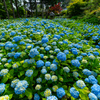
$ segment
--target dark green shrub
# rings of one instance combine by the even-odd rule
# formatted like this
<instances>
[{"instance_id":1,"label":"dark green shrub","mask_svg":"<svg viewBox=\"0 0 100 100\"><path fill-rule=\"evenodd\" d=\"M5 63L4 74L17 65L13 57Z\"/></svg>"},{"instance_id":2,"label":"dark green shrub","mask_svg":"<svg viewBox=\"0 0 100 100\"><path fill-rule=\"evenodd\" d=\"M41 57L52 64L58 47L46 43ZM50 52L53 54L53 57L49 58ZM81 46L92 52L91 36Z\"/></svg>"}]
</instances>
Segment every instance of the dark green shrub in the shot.
<instances>
[{"instance_id":1,"label":"dark green shrub","mask_svg":"<svg viewBox=\"0 0 100 100\"><path fill-rule=\"evenodd\" d=\"M85 3L81 2L83 3L79 2L74 2L76 3L71 3L70 7L69 5L68 7L67 14L69 17L81 15L82 14L84 10L80 8L85 6Z\"/></svg>"}]
</instances>

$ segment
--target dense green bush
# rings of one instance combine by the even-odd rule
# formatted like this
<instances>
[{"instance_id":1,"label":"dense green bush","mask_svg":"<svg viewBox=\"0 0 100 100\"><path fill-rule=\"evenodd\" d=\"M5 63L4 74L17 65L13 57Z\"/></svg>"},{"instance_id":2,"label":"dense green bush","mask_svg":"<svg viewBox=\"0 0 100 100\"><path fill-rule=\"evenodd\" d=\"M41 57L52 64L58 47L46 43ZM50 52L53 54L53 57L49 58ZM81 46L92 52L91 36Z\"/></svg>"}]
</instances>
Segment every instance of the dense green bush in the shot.
<instances>
[{"instance_id":1,"label":"dense green bush","mask_svg":"<svg viewBox=\"0 0 100 100\"><path fill-rule=\"evenodd\" d=\"M24 17L25 13L25 9L22 7L20 7L18 8L20 17ZM18 18L17 14L17 10L15 10L15 14Z\"/></svg>"},{"instance_id":2,"label":"dense green bush","mask_svg":"<svg viewBox=\"0 0 100 100\"><path fill-rule=\"evenodd\" d=\"M84 10L80 8L85 6L85 3L83 2L78 2L80 1L71 3L70 4L68 7L67 14L69 17L80 15L82 14Z\"/></svg>"},{"instance_id":3,"label":"dense green bush","mask_svg":"<svg viewBox=\"0 0 100 100\"><path fill-rule=\"evenodd\" d=\"M0 3L0 17L1 19L6 18L6 12L4 7L2 3Z\"/></svg>"},{"instance_id":4,"label":"dense green bush","mask_svg":"<svg viewBox=\"0 0 100 100\"><path fill-rule=\"evenodd\" d=\"M60 14L61 15L65 15L63 16L67 15L67 8L66 10L62 10Z\"/></svg>"},{"instance_id":5,"label":"dense green bush","mask_svg":"<svg viewBox=\"0 0 100 100\"><path fill-rule=\"evenodd\" d=\"M95 24L100 24L100 20L94 15L90 15L92 16L87 16L82 19L82 21L83 21Z\"/></svg>"}]
</instances>

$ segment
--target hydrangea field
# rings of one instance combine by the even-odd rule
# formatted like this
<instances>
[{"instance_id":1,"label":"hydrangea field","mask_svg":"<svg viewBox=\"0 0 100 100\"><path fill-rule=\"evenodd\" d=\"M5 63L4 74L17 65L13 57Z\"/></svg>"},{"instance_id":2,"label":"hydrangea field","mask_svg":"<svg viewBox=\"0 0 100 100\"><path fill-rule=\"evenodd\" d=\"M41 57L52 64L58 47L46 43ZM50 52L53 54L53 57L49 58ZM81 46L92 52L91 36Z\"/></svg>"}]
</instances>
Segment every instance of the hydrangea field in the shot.
<instances>
[{"instance_id":1,"label":"hydrangea field","mask_svg":"<svg viewBox=\"0 0 100 100\"><path fill-rule=\"evenodd\" d=\"M96 25L85 23L79 23L74 20L65 19L61 18L56 18L52 20L36 18L25 19L21 19L9 20L4 20L0 21L0 100L100 100L100 25Z\"/></svg>"}]
</instances>

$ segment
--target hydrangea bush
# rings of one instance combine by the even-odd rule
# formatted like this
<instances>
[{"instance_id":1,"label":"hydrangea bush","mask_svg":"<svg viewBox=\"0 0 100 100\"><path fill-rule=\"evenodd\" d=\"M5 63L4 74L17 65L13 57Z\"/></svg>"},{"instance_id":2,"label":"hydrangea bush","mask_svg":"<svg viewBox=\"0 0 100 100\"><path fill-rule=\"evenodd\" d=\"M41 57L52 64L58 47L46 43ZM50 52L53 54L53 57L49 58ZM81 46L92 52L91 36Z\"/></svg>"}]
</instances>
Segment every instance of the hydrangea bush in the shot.
<instances>
[{"instance_id":1,"label":"hydrangea bush","mask_svg":"<svg viewBox=\"0 0 100 100\"><path fill-rule=\"evenodd\" d=\"M4 20L0 21L0 100L77 100L100 100L100 25L96 25L85 23L78 23L74 20L62 19L54 19L52 20L36 18L32 18L30 19L24 19L8 20Z\"/></svg>"}]
</instances>

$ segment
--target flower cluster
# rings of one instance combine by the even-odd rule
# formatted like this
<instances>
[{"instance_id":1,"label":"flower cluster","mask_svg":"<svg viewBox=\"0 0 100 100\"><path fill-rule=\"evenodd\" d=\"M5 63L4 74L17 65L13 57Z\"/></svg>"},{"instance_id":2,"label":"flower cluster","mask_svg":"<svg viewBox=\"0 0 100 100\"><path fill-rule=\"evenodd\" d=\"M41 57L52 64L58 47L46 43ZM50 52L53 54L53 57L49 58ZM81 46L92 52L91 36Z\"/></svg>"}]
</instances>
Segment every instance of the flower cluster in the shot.
<instances>
[{"instance_id":1,"label":"flower cluster","mask_svg":"<svg viewBox=\"0 0 100 100\"><path fill-rule=\"evenodd\" d=\"M28 84L26 80L21 80L21 81L18 79L14 80L13 80L11 84L11 85L14 89L15 94L20 94L25 93L25 91L29 84Z\"/></svg>"},{"instance_id":2,"label":"flower cluster","mask_svg":"<svg viewBox=\"0 0 100 100\"><path fill-rule=\"evenodd\" d=\"M2 69L0 72L0 76L5 76L8 72L10 70L6 69Z\"/></svg>"},{"instance_id":3,"label":"flower cluster","mask_svg":"<svg viewBox=\"0 0 100 100\"><path fill-rule=\"evenodd\" d=\"M0 100L9 100L9 96L7 95L3 96L2 97L1 95Z\"/></svg>"},{"instance_id":4,"label":"flower cluster","mask_svg":"<svg viewBox=\"0 0 100 100\"><path fill-rule=\"evenodd\" d=\"M37 51L38 50L34 48L30 50L29 56L32 58L33 58L40 53Z\"/></svg>"},{"instance_id":5,"label":"flower cluster","mask_svg":"<svg viewBox=\"0 0 100 100\"><path fill-rule=\"evenodd\" d=\"M33 75L33 70L29 69L30 70L27 70L25 74L27 77L31 77L32 73Z\"/></svg>"},{"instance_id":6,"label":"flower cluster","mask_svg":"<svg viewBox=\"0 0 100 100\"><path fill-rule=\"evenodd\" d=\"M1 83L0 86L0 94L4 92L5 90L6 85L3 83Z\"/></svg>"},{"instance_id":7,"label":"flower cluster","mask_svg":"<svg viewBox=\"0 0 100 100\"><path fill-rule=\"evenodd\" d=\"M24 98L29 99L39 100L46 99L48 100L69 99L69 100L74 98L87 100L87 98L91 100L99 100L100 98L100 76L99 74L100 70L99 66L100 66L100 30L100 26L98 25L94 25L86 23L77 23L77 21L73 20L66 19L60 18L56 18L52 20L47 19L35 18L31 18L25 19L19 18L21 19L13 20L11 24L10 20L4 20L0 21L0 82L1 80L0 89L0 93L2 96L0 98L5 100L8 99L20 100L19 99L23 100ZM4 96L2 95L9 95L9 98L8 96Z\"/></svg>"}]
</instances>

